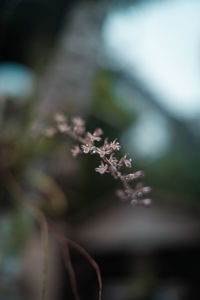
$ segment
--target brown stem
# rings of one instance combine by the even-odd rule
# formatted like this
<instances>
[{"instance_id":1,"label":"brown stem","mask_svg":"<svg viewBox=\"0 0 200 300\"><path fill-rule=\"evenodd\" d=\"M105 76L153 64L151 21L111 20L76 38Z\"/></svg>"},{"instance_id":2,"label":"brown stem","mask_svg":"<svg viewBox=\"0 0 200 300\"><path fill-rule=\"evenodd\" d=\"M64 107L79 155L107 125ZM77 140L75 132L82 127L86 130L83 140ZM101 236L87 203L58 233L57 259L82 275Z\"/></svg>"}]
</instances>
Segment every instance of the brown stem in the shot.
<instances>
[{"instance_id":1,"label":"brown stem","mask_svg":"<svg viewBox=\"0 0 200 300\"><path fill-rule=\"evenodd\" d=\"M102 298L102 281L101 272L99 267L95 260L92 257L85 249L78 244L72 240L66 237L64 234L52 220L48 219L48 222L50 226L56 234L56 237L58 241L60 244L65 246L65 245L69 246L69 244L85 257L91 265L92 265L96 272L98 283L99 287L98 300L101 300ZM74 272L71 272L71 276L72 275L71 279L72 279L73 275L72 274Z\"/></svg>"},{"instance_id":2,"label":"brown stem","mask_svg":"<svg viewBox=\"0 0 200 300\"><path fill-rule=\"evenodd\" d=\"M62 250L65 263L67 269L69 273L70 281L72 290L75 300L80 300L80 297L78 291L77 283L75 273L71 260L69 248L67 239L63 244Z\"/></svg>"},{"instance_id":3,"label":"brown stem","mask_svg":"<svg viewBox=\"0 0 200 300\"><path fill-rule=\"evenodd\" d=\"M95 270L96 271L99 287L99 292L98 299L101 300L102 298L102 281L101 272L99 267L95 260L91 257L91 256L85 249L75 242L67 238L67 240L71 246L80 252L88 260Z\"/></svg>"}]
</instances>

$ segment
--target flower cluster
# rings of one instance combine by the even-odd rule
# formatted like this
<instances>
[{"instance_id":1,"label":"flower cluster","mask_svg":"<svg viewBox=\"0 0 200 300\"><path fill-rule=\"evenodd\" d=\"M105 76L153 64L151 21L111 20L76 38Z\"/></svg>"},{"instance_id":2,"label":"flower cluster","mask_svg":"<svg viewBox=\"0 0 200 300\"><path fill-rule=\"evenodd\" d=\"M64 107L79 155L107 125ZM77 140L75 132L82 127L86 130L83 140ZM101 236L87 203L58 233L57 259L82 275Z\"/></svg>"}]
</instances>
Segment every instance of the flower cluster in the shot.
<instances>
[{"instance_id":1,"label":"flower cluster","mask_svg":"<svg viewBox=\"0 0 200 300\"><path fill-rule=\"evenodd\" d=\"M130 184L137 179L144 177L144 173L141 169L140 171L126 173L122 172L122 169L127 168L132 169L132 159L128 157L128 154L126 154L120 158L117 157L117 153L121 147L116 138L114 141L109 142L108 138L105 138L101 144L97 146L96 144L103 140L102 139L103 131L99 128L95 129L93 133L89 132L86 132L85 126L85 122L79 117L73 118L70 125L67 120L63 114L57 113L55 116L55 126L47 129L45 133L48 137L52 137L57 131L61 133L66 134L70 136L78 142L71 150L73 157L77 157L81 153L85 154L98 155L100 159L100 165L94 170L102 175L108 173L112 175L116 179L120 180L122 183L122 189L116 191L117 196L123 200L129 201L133 205L139 204L150 205L152 200L145 196L151 192L151 188L148 186L144 186L143 183L139 183L134 187Z\"/></svg>"}]
</instances>

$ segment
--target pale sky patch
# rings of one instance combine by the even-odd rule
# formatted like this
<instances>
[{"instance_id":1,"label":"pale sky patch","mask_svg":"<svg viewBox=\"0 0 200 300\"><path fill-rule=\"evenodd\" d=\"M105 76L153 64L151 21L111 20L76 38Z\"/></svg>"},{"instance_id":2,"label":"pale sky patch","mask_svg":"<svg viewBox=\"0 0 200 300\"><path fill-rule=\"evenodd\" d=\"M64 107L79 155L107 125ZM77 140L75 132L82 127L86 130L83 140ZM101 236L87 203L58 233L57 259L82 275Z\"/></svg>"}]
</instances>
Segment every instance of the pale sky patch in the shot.
<instances>
[{"instance_id":1,"label":"pale sky patch","mask_svg":"<svg viewBox=\"0 0 200 300\"><path fill-rule=\"evenodd\" d=\"M194 0L171 0L169 1L154 1L135 6L119 11L114 12L110 15L105 23L103 34L107 53L110 53L110 57L124 70L140 78L147 88L154 93L160 104L164 106L169 112L178 117L185 118L193 118L199 116L200 112L200 1Z\"/></svg>"}]
</instances>

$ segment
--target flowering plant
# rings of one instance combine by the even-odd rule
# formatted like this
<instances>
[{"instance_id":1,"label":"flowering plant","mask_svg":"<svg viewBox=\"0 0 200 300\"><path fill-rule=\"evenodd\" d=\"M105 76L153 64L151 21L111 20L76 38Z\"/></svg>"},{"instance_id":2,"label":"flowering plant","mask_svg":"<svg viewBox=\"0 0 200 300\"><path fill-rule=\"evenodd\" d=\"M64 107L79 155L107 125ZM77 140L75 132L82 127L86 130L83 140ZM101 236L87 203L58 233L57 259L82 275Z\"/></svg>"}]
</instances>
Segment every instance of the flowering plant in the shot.
<instances>
[{"instance_id":1,"label":"flowering plant","mask_svg":"<svg viewBox=\"0 0 200 300\"><path fill-rule=\"evenodd\" d=\"M125 201L129 201L133 205L140 204L147 205L151 205L151 199L144 197L151 192L151 187L147 186L140 182L133 187L131 183L137 179L144 177L144 171L140 170L135 172L125 173L122 172L122 169L125 168L132 169L132 159L128 157L128 153L119 158L117 157L117 153L121 148L120 144L116 139L110 142L109 142L108 138L102 139L103 132L101 128L95 129L93 133L86 131L84 119L77 117L72 118L72 122L70 124L64 115L58 112L55 116L55 125L46 129L45 134L50 137L54 136L58 132L65 134L71 137L78 142L71 150L73 157L77 157L78 155L82 154L98 155L100 159L100 165L94 170L102 175L108 173L116 179L120 180L122 184L122 189L117 190L116 193L118 197ZM99 146L95 145L101 141L104 142Z\"/></svg>"}]
</instances>

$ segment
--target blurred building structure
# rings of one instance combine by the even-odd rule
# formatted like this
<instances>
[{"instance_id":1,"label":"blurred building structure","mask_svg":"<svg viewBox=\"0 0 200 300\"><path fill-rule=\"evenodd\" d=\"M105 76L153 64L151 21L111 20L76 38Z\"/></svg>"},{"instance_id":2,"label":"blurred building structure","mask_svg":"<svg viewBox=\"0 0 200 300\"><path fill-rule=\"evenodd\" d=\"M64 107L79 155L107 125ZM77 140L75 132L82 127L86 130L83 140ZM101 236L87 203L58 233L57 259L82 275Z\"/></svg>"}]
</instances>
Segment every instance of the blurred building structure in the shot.
<instances>
[{"instance_id":1,"label":"blurred building structure","mask_svg":"<svg viewBox=\"0 0 200 300\"><path fill-rule=\"evenodd\" d=\"M137 299L163 299L172 300L199 299L200 293L198 282L198 268L200 261L198 254L200 250L200 230L199 213L189 212L183 209L157 204L155 201L151 208L141 207L132 207L124 203L118 204L81 225L77 230L76 235L81 244L86 245L95 256L97 260L103 267L102 271L104 280L104 299L126 300Z\"/></svg>"}]
</instances>

